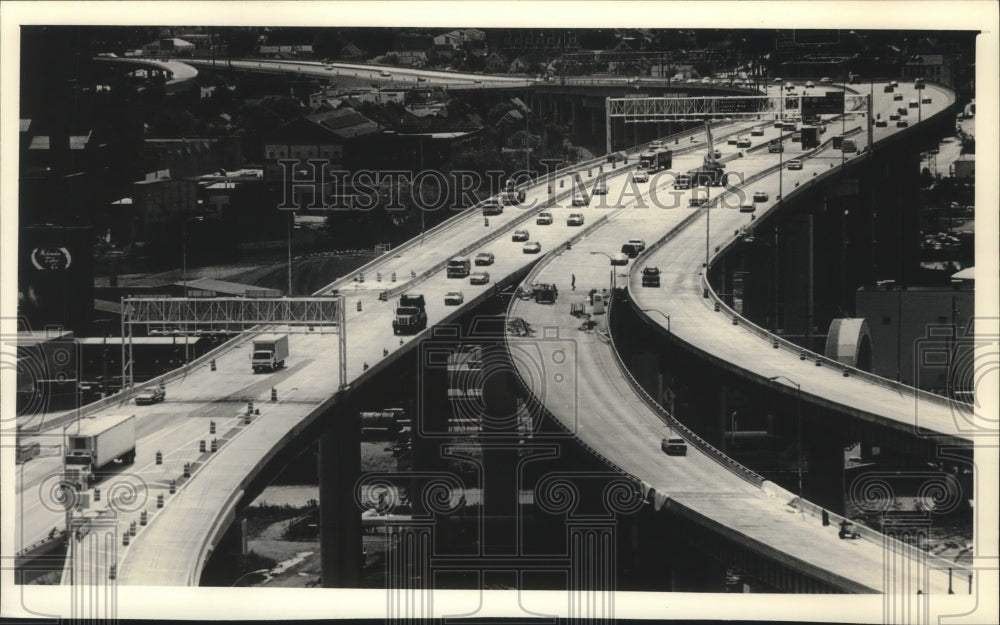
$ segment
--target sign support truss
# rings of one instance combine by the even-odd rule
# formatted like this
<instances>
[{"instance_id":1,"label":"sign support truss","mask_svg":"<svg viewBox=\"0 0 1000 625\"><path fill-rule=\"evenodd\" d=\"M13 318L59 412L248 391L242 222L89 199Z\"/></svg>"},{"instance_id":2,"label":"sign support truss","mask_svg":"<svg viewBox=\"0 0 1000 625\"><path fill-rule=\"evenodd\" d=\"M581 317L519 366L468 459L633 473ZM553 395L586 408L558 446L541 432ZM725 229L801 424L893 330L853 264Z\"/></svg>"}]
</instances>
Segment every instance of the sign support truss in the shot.
<instances>
[{"instance_id":1,"label":"sign support truss","mask_svg":"<svg viewBox=\"0 0 1000 625\"><path fill-rule=\"evenodd\" d=\"M127 297L122 299L122 390L130 388L134 383L133 328L142 325L149 334L179 334L187 340L188 335L222 331L266 331L269 326L286 326L289 333L308 333L330 329L339 335L339 364L341 389L346 385L346 316L343 296L330 297L268 298L236 297Z\"/></svg>"},{"instance_id":2,"label":"sign support truss","mask_svg":"<svg viewBox=\"0 0 1000 625\"><path fill-rule=\"evenodd\" d=\"M830 115L842 115L854 111L865 111L869 109L869 96L846 93L842 91L826 91L820 94L800 93L792 95L674 97L644 97L606 98L606 153L613 153L611 131L613 119L621 119L627 124L637 123L684 122L722 120L729 118L754 118L761 119L772 116L776 119L780 118L801 117L803 112Z\"/></svg>"}]
</instances>

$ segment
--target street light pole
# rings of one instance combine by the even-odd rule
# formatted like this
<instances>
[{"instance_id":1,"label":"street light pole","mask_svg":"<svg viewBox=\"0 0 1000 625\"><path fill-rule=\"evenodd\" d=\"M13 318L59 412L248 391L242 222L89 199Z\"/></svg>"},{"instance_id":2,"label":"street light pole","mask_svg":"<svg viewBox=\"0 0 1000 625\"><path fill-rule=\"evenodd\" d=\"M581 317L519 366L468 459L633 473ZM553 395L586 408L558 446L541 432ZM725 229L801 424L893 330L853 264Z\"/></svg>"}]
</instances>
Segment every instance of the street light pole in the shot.
<instances>
[{"instance_id":1,"label":"street light pole","mask_svg":"<svg viewBox=\"0 0 1000 625\"><path fill-rule=\"evenodd\" d=\"M188 222L195 221L203 221L205 216L193 216L182 221L182 276L184 297L188 297L188 291L186 269L186 226Z\"/></svg>"},{"instance_id":2,"label":"street light pole","mask_svg":"<svg viewBox=\"0 0 1000 625\"><path fill-rule=\"evenodd\" d=\"M612 263L610 273L610 289L609 293L613 294L615 287L615 273L614 266ZM609 259L609 263L614 260L610 254L600 251L591 251L590 254L593 255L598 254L606 256Z\"/></svg>"},{"instance_id":3,"label":"street light pole","mask_svg":"<svg viewBox=\"0 0 1000 625\"><path fill-rule=\"evenodd\" d=\"M706 274L710 256L709 250L710 246L710 189L710 181L706 186L706 201L705 205L706 219L705 259L704 266L706 269Z\"/></svg>"},{"instance_id":4,"label":"street light pole","mask_svg":"<svg viewBox=\"0 0 1000 625\"><path fill-rule=\"evenodd\" d=\"M653 308L645 308L640 310L643 312L654 312L659 314L664 317L667 322L666 331L670 334L670 323L671 319L670 316L665 314L661 311L657 309Z\"/></svg>"},{"instance_id":5,"label":"street light pole","mask_svg":"<svg viewBox=\"0 0 1000 625\"><path fill-rule=\"evenodd\" d=\"M287 296L292 298L292 226L294 219L294 212L289 211L288 232L288 263L287 261L288 269L288 279Z\"/></svg>"},{"instance_id":6,"label":"street light pole","mask_svg":"<svg viewBox=\"0 0 1000 625\"><path fill-rule=\"evenodd\" d=\"M801 385L784 375L769 377L769 381L775 381L779 379L783 379L796 387L796 407L797 429L797 469L798 495L801 499L803 495L802 460L802 426L801 403Z\"/></svg>"}]
</instances>

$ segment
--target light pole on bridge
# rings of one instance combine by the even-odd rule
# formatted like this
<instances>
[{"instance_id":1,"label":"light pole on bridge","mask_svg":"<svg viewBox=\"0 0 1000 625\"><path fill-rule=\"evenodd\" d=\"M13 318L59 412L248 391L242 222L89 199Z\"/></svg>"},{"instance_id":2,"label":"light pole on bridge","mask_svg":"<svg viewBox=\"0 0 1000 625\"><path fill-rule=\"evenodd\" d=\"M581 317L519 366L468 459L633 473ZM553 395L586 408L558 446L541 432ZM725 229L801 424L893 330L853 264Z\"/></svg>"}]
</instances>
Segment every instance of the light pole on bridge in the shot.
<instances>
[{"instance_id":1,"label":"light pole on bridge","mask_svg":"<svg viewBox=\"0 0 1000 625\"><path fill-rule=\"evenodd\" d=\"M615 274L614 265L612 264L610 272L610 287L609 294L613 294L615 287ZM593 255L602 255L608 258L610 263L614 263L613 262L613 257L609 254L605 252L599 251L591 251L590 254Z\"/></svg>"},{"instance_id":2,"label":"light pole on bridge","mask_svg":"<svg viewBox=\"0 0 1000 625\"><path fill-rule=\"evenodd\" d=\"M186 227L188 222L195 221L204 221L205 217L203 216L193 216L183 220L182 225L182 277L184 298L188 296L188 292L186 266Z\"/></svg>"},{"instance_id":3,"label":"light pole on bridge","mask_svg":"<svg viewBox=\"0 0 1000 625\"><path fill-rule=\"evenodd\" d=\"M671 331L670 327L671 320L670 316L657 309L653 308L645 308L640 310L643 312L654 312L660 314L665 319L667 323L666 330L669 334Z\"/></svg>"}]
</instances>

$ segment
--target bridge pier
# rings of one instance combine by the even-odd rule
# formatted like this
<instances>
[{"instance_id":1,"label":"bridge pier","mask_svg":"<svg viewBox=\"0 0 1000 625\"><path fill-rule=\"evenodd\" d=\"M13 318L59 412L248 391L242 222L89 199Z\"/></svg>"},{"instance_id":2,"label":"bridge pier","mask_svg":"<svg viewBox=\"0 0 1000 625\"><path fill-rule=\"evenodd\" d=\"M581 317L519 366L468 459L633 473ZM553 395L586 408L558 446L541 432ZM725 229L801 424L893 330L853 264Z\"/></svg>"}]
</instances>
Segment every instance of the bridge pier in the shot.
<instances>
[{"instance_id":1,"label":"bridge pier","mask_svg":"<svg viewBox=\"0 0 1000 625\"><path fill-rule=\"evenodd\" d=\"M482 371L487 372L482 381L483 428L482 453L484 469L482 477L483 513L487 515L484 545L486 553L505 554L517 549L517 516L519 512L518 453L517 442L518 408L515 376L507 361L506 350L501 344L484 347Z\"/></svg>"},{"instance_id":2,"label":"bridge pier","mask_svg":"<svg viewBox=\"0 0 1000 625\"><path fill-rule=\"evenodd\" d=\"M852 442L823 429L806 428L804 423L803 438L803 454L807 476L804 495L808 500L834 513L844 514L846 493L845 447Z\"/></svg>"},{"instance_id":3,"label":"bridge pier","mask_svg":"<svg viewBox=\"0 0 1000 625\"><path fill-rule=\"evenodd\" d=\"M348 401L336 408L335 418L329 420L329 427L320 437L318 460L320 515L320 556L323 586L327 588L347 588L359 586L361 570L363 566L361 512L354 504L355 498L354 491L360 476L361 455L360 450L360 435L361 431L360 414L352 402Z\"/></svg>"}]
</instances>

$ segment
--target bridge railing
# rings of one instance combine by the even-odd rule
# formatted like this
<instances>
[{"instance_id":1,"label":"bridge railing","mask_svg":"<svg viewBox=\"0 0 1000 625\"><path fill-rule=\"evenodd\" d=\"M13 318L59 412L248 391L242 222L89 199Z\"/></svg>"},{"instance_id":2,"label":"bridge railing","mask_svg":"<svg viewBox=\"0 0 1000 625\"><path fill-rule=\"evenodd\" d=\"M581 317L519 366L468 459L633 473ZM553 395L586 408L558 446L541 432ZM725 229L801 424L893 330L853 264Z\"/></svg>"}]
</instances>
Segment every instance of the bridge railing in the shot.
<instances>
[{"instance_id":1,"label":"bridge railing","mask_svg":"<svg viewBox=\"0 0 1000 625\"><path fill-rule=\"evenodd\" d=\"M524 213L505 225L502 230L484 235L455 254L459 256L465 255L543 211L553 206L558 202L571 196L573 189L572 184L569 190L553 194L543 203L529 210L519 209ZM525 191L545 185L554 185L557 177L561 175L568 175L606 165L606 155L602 155L561 170L540 176L515 186L516 189ZM478 203L428 230L423 234L424 238L437 235L463 223L468 219L477 218L482 215L480 211L486 199ZM449 259L444 259L428 269L398 285L382 291L384 298L391 298L413 287L445 267ZM352 283L357 274L369 273L386 260L382 255L375 258L350 274L346 275L317 291L317 295L323 294L335 289L344 289ZM414 237L395 249L386 253L396 256L421 244L421 237ZM664 137L661 141L678 140L701 132L701 126L683 131ZM622 151L631 156L639 153L648 147L651 141ZM692 148L685 146L678 149L678 153L682 153ZM622 172L636 165L623 164Z\"/></svg>"},{"instance_id":2,"label":"bridge railing","mask_svg":"<svg viewBox=\"0 0 1000 625\"><path fill-rule=\"evenodd\" d=\"M79 418L83 418L110 407L122 407L129 403L136 395L145 390L185 377L194 370L204 366L214 359L219 357L228 352L241 346L245 343L245 335L241 334L224 341L204 354L175 369L169 371L146 381L82 406L77 409L58 415L51 419L43 420L40 424L37 433L59 426ZM31 435L35 430L23 429L19 424L18 429L20 435Z\"/></svg>"},{"instance_id":3,"label":"bridge railing","mask_svg":"<svg viewBox=\"0 0 1000 625\"><path fill-rule=\"evenodd\" d=\"M721 466L737 476L760 488L766 480L754 471L734 460L702 438L677 419L647 392L631 373L625 364L615 343L613 333L609 331L612 350L616 364L623 377L649 409L655 414L674 432L679 432L681 436ZM629 302L637 313L642 313L630 297ZM608 323L610 328L610 315L615 306L611 305L608 310Z\"/></svg>"},{"instance_id":4,"label":"bridge railing","mask_svg":"<svg viewBox=\"0 0 1000 625\"><path fill-rule=\"evenodd\" d=\"M825 511L832 526L839 526L842 521L849 521L852 525L852 530L858 534L860 538L877 545L891 549L892 552L902 554L910 560L918 562L925 562L929 569L942 571L951 570L967 575L971 574L968 568L946 559L923 550L918 547L900 540L885 533L871 528L861 523L855 523L851 519L829 511L814 503L797 496L775 484L768 482L766 489L772 496L779 497L789 502L788 504L815 519L821 519ZM905 528L911 532L918 528L908 523Z\"/></svg>"},{"instance_id":5,"label":"bridge railing","mask_svg":"<svg viewBox=\"0 0 1000 625\"><path fill-rule=\"evenodd\" d=\"M717 462L732 472L758 486L763 483L763 478L729 458L702 439L677 420L651 398L632 376L622 361L609 330L607 339L620 370L643 401L668 425L680 432L689 440ZM562 243L547 254L543 261L536 264L526 275L522 283L531 284L546 265L545 261L556 256L604 225L616 213L606 213ZM630 480L640 482L637 478L628 473L611 460L578 438L577 442L606 464ZM534 391L519 371L515 368L515 374L522 388L530 394ZM668 138L682 137L700 132L700 127L672 135ZM510 319L517 300L512 300L505 315ZM507 356L514 362L509 343L505 341ZM672 236L679 232L679 228L672 231L668 236ZM683 152L693 148L685 148L678 151ZM741 131L735 129L734 134Z\"/></svg>"},{"instance_id":6,"label":"bridge railing","mask_svg":"<svg viewBox=\"0 0 1000 625\"><path fill-rule=\"evenodd\" d=\"M604 224L610 217L612 213L608 213L583 229L549 253L528 272L522 281L523 284L531 284L546 265L546 260L554 257ZM648 489L643 487L642 481L625 470L612 460L589 445L578 436L574 436L574 441L596 458L624 478L636 484L637 491L644 494ZM513 367L514 374L523 390L528 395L534 397L534 390L517 367ZM509 362L516 362L509 343L510 332L505 330L504 348ZM506 319L511 319L513 315L513 310L519 301L513 297L506 312ZM569 435L574 433L557 419L551 419ZM542 409L548 410L543 404Z\"/></svg>"},{"instance_id":7,"label":"bridge railing","mask_svg":"<svg viewBox=\"0 0 1000 625\"><path fill-rule=\"evenodd\" d=\"M846 377L854 376L865 381L898 393L904 397L909 396L917 400L926 401L955 410L961 410L964 405L951 399L879 376L812 351L798 345L753 323L732 309L714 289L708 279L708 271L716 260L724 256L739 239L739 234L722 246L718 246L709 261L709 267L701 273L701 285L704 293L713 303L719 305L719 312L735 320L741 327L771 343L773 349L782 349L799 355L800 359L812 361L816 366L824 366L840 371ZM841 173L841 168L834 167L814 177L805 183L793 189L789 195L803 193L833 176ZM778 167L772 167L762 171L746 180L747 184L775 172ZM828 142L824 142L821 146L803 156L805 158L825 149ZM656 247L661 247L666 239Z\"/></svg>"}]
</instances>

